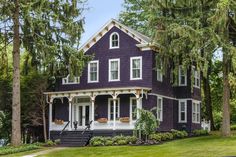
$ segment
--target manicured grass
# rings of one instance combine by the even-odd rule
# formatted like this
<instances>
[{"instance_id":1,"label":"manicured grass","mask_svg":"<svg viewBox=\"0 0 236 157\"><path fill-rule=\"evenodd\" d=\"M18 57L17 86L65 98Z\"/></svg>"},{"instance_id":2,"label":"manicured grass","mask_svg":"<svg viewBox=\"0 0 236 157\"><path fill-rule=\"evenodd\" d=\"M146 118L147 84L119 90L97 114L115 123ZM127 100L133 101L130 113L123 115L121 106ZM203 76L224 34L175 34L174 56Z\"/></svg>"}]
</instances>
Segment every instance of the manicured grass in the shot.
<instances>
[{"instance_id":1,"label":"manicured grass","mask_svg":"<svg viewBox=\"0 0 236 157\"><path fill-rule=\"evenodd\" d=\"M46 157L66 157L70 156L77 157L131 157L154 157L152 156L161 157L208 157L231 156L236 156L236 135L228 138L224 138L214 134L214 135L202 137L198 137L190 138L168 142L160 145L144 146L119 146L91 147L73 148L69 148L58 151L52 152L48 154L41 156Z\"/></svg>"}]
</instances>

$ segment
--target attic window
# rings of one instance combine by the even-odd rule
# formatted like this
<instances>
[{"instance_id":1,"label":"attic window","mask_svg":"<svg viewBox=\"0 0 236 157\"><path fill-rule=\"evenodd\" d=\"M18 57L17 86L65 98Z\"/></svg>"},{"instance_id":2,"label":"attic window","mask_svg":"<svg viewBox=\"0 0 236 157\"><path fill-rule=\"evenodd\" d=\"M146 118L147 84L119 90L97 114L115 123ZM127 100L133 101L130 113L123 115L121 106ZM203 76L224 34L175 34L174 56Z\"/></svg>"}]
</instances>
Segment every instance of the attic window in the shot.
<instances>
[{"instance_id":1,"label":"attic window","mask_svg":"<svg viewBox=\"0 0 236 157\"><path fill-rule=\"evenodd\" d=\"M119 47L119 34L116 32L115 32L111 34L110 37L110 49L120 48Z\"/></svg>"}]
</instances>

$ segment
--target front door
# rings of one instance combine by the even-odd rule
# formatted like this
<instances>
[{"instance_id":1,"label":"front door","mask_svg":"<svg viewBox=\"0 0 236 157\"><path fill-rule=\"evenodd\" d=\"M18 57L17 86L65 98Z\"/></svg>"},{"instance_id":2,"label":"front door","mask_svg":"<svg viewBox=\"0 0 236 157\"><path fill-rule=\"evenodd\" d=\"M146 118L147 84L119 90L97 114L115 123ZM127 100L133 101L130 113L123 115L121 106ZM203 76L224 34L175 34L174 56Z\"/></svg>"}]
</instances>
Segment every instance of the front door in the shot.
<instances>
[{"instance_id":1,"label":"front door","mask_svg":"<svg viewBox=\"0 0 236 157\"><path fill-rule=\"evenodd\" d=\"M74 121L77 121L78 123L78 129L85 128L87 124L88 125L90 121L90 105L86 103L87 104L78 104L74 106Z\"/></svg>"}]
</instances>

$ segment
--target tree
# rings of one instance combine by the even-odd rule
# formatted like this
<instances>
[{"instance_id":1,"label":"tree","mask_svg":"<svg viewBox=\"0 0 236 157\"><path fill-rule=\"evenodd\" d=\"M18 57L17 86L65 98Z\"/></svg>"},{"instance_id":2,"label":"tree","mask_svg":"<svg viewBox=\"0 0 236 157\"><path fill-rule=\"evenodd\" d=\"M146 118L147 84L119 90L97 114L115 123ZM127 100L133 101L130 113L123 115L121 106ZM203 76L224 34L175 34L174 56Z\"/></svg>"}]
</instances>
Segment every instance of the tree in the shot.
<instances>
[{"instance_id":1,"label":"tree","mask_svg":"<svg viewBox=\"0 0 236 157\"><path fill-rule=\"evenodd\" d=\"M83 20L82 14L84 1L74 0L67 1L61 0L50 1L40 0L36 1L32 0L25 1L13 0L15 1L0 0L0 20L1 22L0 27L4 27L4 32L1 28L0 39L0 44L5 43L5 46L12 43L13 45L13 67L12 102L12 132L11 143L15 146L21 144L21 127L20 125L21 121L20 117L21 113L20 92L20 50L26 49L32 57L31 65L35 65L34 68L40 71L49 71L55 75L58 69L63 69L63 74L68 72L65 67L69 67L69 71L71 74L80 75L81 70L84 66L83 53L79 53L74 47L78 47L80 38L83 31ZM65 60L68 64L60 63ZM76 62L77 64L71 65Z\"/></svg>"},{"instance_id":2,"label":"tree","mask_svg":"<svg viewBox=\"0 0 236 157\"><path fill-rule=\"evenodd\" d=\"M148 136L156 132L157 127L158 129L159 123L156 119L156 118L152 112L146 110L140 109L138 109L139 115L140 113L140 118L138 118L136 123L135 124L135 130L139 131L143 135L144 135L146 140L150 137Z\"/></svg>"},{"instance_id":3,"label":"tree","mask_svg":"<svg viewBox=\"0 0 236 157\"><path fill-rule=\"evenodd\" d=\"M201 34L209 32L207 31L208 25L207 19L211 13L208 7L214 6L214 2L209 0L201 1L192 0L188 1L163 0L159 1L143 0L125 0L124 5L125 10L120 15L120 21L129 26L147 35L151 36L154 40L155 47L156 47L158 52L162 51L161 57L165 60L165 64L163 70L166 71L168 67L174 68L173 64L174 65L185 64L185 68L191 69L192 64L197 58L198 63L197 65L198 70L203 70L205 71L202 84L203 84L204 102L206 110L206 119L211 120L212 128L214 128L214 124L212 112L211 96L209 76L211 71L207 65L211 65L212 59L212 54L211 50L214 51L214 45L212 44L207 45L204 49L199 49L203 55L199 55L197 48L204 43L200 43L198 39L201 38L200 41L205 42L210 40L206 37L204 38ZM176 74L178 70L176 65L176 69L171 70ZM168 31L166 28L165 30L166 26L169 26ZM174 79L173 82L177 82L177 79ZM157 28L161 30L157 33ZM180 52L177 52L176 49L177 48ZM188 57L187 61L185 57ZM184 23L186 27L183 26ZM170 46L172 48L170 51Z\"/></svg>"}]
</instances>

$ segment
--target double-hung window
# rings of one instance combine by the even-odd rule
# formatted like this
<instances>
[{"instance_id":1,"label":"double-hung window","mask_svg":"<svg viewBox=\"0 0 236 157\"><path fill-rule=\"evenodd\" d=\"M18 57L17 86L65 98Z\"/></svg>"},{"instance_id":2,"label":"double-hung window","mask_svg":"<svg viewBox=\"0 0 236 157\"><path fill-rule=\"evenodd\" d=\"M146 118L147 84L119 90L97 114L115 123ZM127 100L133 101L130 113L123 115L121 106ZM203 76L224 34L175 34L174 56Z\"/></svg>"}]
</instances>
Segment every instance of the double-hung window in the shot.
<instances>
[{"instance_id":1,"label":"double-hung window","mask_svg":"<svg viewBox=\"0 0 236 157\"><path fill-rule=\"evenodd\" d=\"M156 72L157 72L157 81L158 81L162 82L163 80L162 67L162 62L159 60L158 60Z\"/></svg>"},{"instance_id":2,"label":"double-hung window","mask_svg":"<svg viewBox=\"0 0 236 157\"><path fill-rule=\"evenodd\" d=\"M113 120L114 114L114 100L111 98L109 98L108 101L108 120ZM115 99L116 103L116 109L115 114L116 120L118 120L120 116L120 101L119 97L116 101Z\"/></svg>"},{"instance_id":3,"label":"double-hung window","mask_svg":"<svg viewBox=\"0 0 236 157\"><path fill-rule=\"evenodd\" d=\"M193 101L192 106L192 122L195 123L200 123L200 103L195 101Z\"/></svg>"},{"instance_id":4,"label":"double-hung window","mask_svg":"<svg viewBox=\"0 0 236 157\"><path fill-rule=\"evenodd\" d=\"M163 99L161 97L157 97L157 119L158 121L162 121L163 119Z\"/></svg>"},{"instance_id":5,"label":"double-hung window","mask_svg":"<svg viewBox=\"0 0 236 157\"><path fill-rule=\"evenodd\" d=\"M132 120L136 120L137 118L137 99L135 97L131 97L130 100L130 117L132 117Z\"/></svg>"},{"instance_id":6,"label":"double-hung window","mask_svg":"<svg viewBox=\"0 0 236 157\"><path fill-rule=\"evenodd\" d=\"M89 83L98 82L99 80L99 62L97 61L92 61L88 63L88 81Z\"/></svg>"},{"instance_id":7,"label":"double-hung window","mask_svg":"<svg viewBox=\"0 0 236 157\"><path fill-rule=\"evenodd\" d=\"M186 86L187 84L187 73L185 69L181 66L179 66L179 85L182 86Z\"/></svg>"},{"instance_id":8,"label":"double-hung window","mask_svg":"<svg viewBox=\"0 0 236 157\"><path fill-rule=\"evenodd\" d=\"M187 121L187 100L179 100L179 123L186 123Z\"/></svg>"},{"instance_id":9,"label":"double-hung window","mask_svg":"<svg viewBox=\"0 0 236 157\"><path fill-rule=\"evenodd\" d=\"M119 81L120 79L120 59L110 59L109 62L109 81Z\"/></svg>"},{"instance_id":10,"label":"double-hung window","mask_svg":"<svg viewBox=\"0 0 236 157\"><path fill-rule=\"evenodd\" d=\"M142 79L142 57L131 57L130 60L130 78L131 80L135 80Z\"/></svg>"},{"instance_id":11,"label":"double-hung window","mask_svg":"<svg viewBox=\"0 0 236 157\"><path fill-rule=\"evenodd\" d=\"M194 81L193 86L197 88L200 88L200 72L197 70L196 69L194 65L192 68L192 70L194 77Z\"/></svg>"}]
</instances>

